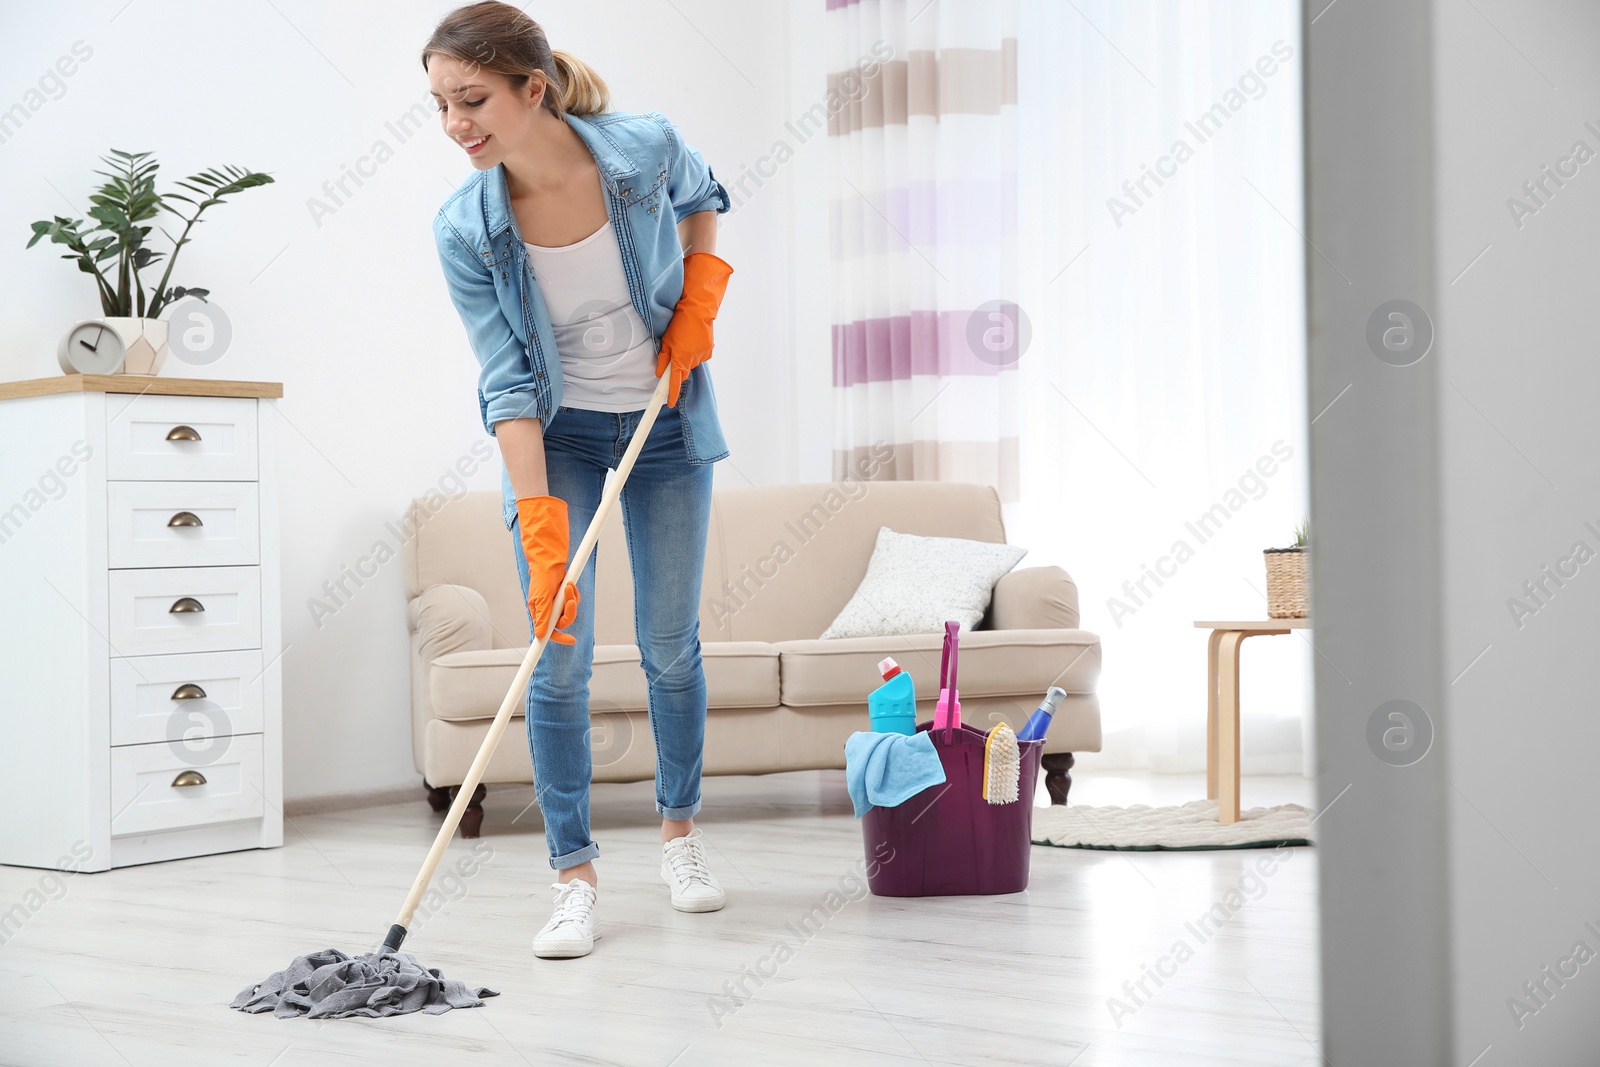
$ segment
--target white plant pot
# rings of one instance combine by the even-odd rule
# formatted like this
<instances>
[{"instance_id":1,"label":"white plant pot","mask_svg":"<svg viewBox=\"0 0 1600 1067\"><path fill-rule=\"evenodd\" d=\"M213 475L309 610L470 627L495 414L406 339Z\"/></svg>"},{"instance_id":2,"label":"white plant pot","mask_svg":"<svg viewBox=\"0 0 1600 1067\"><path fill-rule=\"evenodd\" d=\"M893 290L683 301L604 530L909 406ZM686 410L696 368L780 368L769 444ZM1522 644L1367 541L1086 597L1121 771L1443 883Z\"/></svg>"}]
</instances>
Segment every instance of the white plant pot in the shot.
<instances>
[{"instance_id":1,"label":"white plant pot","mask_svg":"<svg viewBox=\"0 0 1600 1067\"><path fill-rule=\"evenodd\" d=\"M81 320L74 324L74 330L85 325L102 326L116 333L123 352L123 359L114 367L102 363L95 373L125 374L151 376L158 374L168 354L169 324L166 320L134 317L104 317ZM71 359L67 349L73 335L70 330L57 356L64 373L72 374L84 368L82 361Z\"/></svg>"},{"instance_id":2,"label":"white plant pot","mask_svg":"<svg viewBox=\"0 0 1600 1067\"><path fill-rule=\"evenodd\" d=\"M110 317L102 320L118 332L122 339L126 353L125 362L117 373L154 376L158 374L167 356L169 325L166 320L134 317Z\"/></svg>"}]
</instances>

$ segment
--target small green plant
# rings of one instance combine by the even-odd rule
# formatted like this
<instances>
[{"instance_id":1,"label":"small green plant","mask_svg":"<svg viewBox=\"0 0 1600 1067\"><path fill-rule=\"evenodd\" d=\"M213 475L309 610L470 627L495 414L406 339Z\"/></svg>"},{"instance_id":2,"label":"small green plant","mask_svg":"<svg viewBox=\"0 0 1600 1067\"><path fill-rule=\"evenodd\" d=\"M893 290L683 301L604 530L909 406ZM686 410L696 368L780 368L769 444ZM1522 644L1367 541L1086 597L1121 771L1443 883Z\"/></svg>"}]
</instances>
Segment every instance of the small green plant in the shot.
<instances>
[{"instance_id":1,"label":"small green plant","mask_svg":"<svg viewBox=\"0 0 1600 1067\"><path fill-rule=\"evenodd\" d=\"M113 149L110 157L100 157L114 172L96 171L109 179L90 198L89 216L99 224L84 231L85 220L55 216L52 221L35 221L27 248L46 238L69 249L61 258L76 260L80 271L95 275L103 312L108 317L157 317L165 305L188 294L205 298L210 290L168 286L178 251L191 240L189 234L206 209L243 190L274 182L269 175L231 166L207 170L175 183L198 199L175 192L157 193L153 186L159 165L148 152L128 153ZM163 229L162 234L173 244L170 255L145 245L152 226L143 224L164 210L184 221L184 228L176 240ZM139 272L165 258L166 269L148 297ZM99 265L114 258L113 278L108 278ZM193 213L187 215L171 201L189 205Z\"/></svg>"},{"instance_id":2,"label":"small green plant","mask_svg":"<svg viewBox=\"0 0 1600 1067\"><path fill-rule=\"evenodd\" d=\"M1310 527L1308 518L1295 527L1295 539L1291 546L1295 548L1303 548L1309 546Z\"/></svg>"}]
</instances>

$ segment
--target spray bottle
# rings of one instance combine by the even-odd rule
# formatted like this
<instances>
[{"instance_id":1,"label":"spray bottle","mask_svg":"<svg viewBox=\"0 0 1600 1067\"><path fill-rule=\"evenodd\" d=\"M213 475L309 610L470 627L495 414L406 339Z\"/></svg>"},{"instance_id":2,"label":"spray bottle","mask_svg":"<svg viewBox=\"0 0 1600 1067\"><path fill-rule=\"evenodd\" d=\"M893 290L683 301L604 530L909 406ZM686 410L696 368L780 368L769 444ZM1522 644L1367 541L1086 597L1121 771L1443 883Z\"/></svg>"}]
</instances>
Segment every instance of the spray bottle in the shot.
<instances>
[{"instance_id":1,"label":"spray bottle","mask_svg":"<svg viewBox=\"0 0 1600 1067\"><path fill-rule=\"evenodd\" d=\"M1017 733L1017 741L1042 740L1048 730L1055 712L1060 702L1066 695L1066 691L1060 687L1050 686L1042 704L1032 715L1022 730Z\"/></svg>"}]
</instances>

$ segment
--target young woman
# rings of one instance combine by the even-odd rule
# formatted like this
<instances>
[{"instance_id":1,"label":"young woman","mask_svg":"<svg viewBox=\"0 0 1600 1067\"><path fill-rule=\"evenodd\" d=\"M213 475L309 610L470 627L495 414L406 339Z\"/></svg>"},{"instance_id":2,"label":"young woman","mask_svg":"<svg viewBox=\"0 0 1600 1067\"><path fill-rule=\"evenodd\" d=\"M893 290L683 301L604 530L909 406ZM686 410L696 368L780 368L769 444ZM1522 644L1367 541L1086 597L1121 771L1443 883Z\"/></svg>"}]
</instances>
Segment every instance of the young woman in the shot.
<instances>
[{"instance_id":1,"label":"young woman","mask_svg":"<svg viewBox=\"0 0 1600 1067\"><path fill-rule=\"evenodd\" d=\"M532 940L536 956L583 956L601 934L596 918L598 846L590 836L589 797L591 766L588 684L592 669L594 557L567 593L560 619L549 618L570 555L597 510L607 469L617 467L661 374L671 374L668 398L645 442L620 498L635 586L635 630L648 685L648 713L657 752L656 807L662 816L662 874L675 909L693 912L720 910L726 895L709 870L702 831L692 823L699 808L706 693L698 631L698 610L714 462L727 456L706 361L712 355L713 323L733 268L714 254L717 217L731 202L700 155L660 113L609 112L607 86L590 68L565 53L552 52L541 27L515 7L494 1L458 8L442 20L421 54L445 132L465 153L476 171L443 205L433 224L443 272L481 368L477 394L485 429L497 438L504 466L504 513L529 609L530 635L551 638L528 685L526 722L556 890L553 916Z\"/></svg>"}]
</instances>

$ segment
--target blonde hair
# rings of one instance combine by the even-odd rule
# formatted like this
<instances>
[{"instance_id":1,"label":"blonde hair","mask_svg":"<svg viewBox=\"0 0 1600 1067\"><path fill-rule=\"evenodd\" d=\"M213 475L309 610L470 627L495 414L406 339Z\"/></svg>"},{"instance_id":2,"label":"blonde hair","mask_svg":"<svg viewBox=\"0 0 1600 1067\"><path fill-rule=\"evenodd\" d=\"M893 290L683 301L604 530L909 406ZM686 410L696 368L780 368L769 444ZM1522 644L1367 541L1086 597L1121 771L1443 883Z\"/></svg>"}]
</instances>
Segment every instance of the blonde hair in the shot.
<instances>
[{"instance_id":1,"label":"blonde hair","mask_svg":"<svg viewBox=\"0 0 1600 1067\"><path fill-rule=\"evenodd\" d=\"M576 57L564 51L554 50L551 54L559 76L559 106L562 111L580 116L597 114L610 110L609 90L605 82L594 69Z\"/></svg>"},{"instance_id":2,"label":"blonde hair","mask_svg":"<svg viewBox=\"0 0 1600 1067\"><path fill-rule=\"evenodd\" d=\"M421 61L426 72L431 55L442 55L506 77L514 91L521 91L536 70L548 84L540 104L556 114L593 115L610 110L609 89L594 69L568 52L551 50L543 27L516 7L495 0L484 0L452 10L441 20L421 52Z\"/></svg>"}]
</instances>

